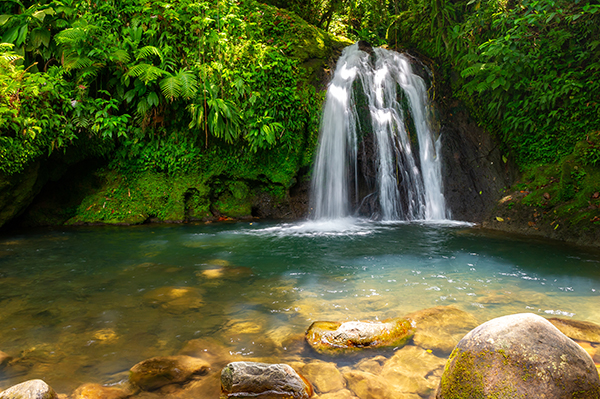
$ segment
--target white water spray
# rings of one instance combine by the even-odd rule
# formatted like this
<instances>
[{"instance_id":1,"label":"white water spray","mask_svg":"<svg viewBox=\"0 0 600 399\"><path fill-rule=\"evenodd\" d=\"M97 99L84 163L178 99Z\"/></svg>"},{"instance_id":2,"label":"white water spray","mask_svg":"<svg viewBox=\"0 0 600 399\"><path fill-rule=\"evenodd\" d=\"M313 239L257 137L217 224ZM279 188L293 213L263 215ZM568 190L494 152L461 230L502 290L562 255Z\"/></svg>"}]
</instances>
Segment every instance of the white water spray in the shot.
<instances>
[{"instance_id":1,"label":"white water spray","mask_svg":"<svg viewBox=\"0 0 600 399\"><path fill-rule=\"evenodd\" d=\"M442 191L440 150L440 140L432 130L428 118L427 90L423 79L412 72L408 58L396 52L377 48L372 55L359 49L358 43L344 49L327 92L321 127L319 150L316 159L312 188L311 206L313 219L338 219L370 210L367 216L384 220L443 220L448 218ZM413 146L418 146L418 155L414 155Z\"/></svg>"}]
</instances>

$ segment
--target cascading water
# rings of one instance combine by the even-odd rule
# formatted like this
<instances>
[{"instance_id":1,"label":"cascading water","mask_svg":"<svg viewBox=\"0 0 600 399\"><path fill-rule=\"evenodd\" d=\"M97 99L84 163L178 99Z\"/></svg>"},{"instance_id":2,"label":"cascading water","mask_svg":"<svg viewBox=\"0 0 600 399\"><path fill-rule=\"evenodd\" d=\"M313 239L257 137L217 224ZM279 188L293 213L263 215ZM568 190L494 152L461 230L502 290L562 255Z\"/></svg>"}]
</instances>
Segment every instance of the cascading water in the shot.
<instances>
[{"instance_id":1,"label":"cascading water","mask_svg":"<svg viewBox=\"0 0 600 399\"><path fill-rule=\"evenodd\" d=\"M312 216L316 219L336 219L356 214L384 220L442 220L448 217L442 192L440 142L430 127L427 115L427 91L423 79L412 72L409 59L402 54L380 48L372 49L360 42L344 49L327 92L321 127L321 135L312 184ZM418 148L416 157L414 147Z\"/></svg>"}]
</instances>

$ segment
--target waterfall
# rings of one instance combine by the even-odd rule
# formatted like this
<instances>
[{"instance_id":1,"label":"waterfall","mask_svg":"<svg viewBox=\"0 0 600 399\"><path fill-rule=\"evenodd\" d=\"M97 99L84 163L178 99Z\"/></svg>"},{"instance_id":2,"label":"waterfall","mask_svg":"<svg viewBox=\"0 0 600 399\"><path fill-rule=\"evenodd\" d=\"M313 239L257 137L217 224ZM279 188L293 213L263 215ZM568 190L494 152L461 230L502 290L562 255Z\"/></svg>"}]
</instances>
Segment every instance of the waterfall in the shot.
<instances>
[{"instance_id":1,"label":"waterfall","mask_svg":"<svg viewBox=\"0 0 600 399\"><path fill-rule=\"evenodd\" d=\"M313 219L335 219L356 215L385 220L442 220L448 218L442 191L440 150L440 138L432 129L428 117L427 89L424 80L413 72L408 58L400 53L380 48L372 49L362 41L346 48L339 59L333 79L328 87L321 125L319 145L312 182L311 201Z\"/></svg>"}]
</instances>

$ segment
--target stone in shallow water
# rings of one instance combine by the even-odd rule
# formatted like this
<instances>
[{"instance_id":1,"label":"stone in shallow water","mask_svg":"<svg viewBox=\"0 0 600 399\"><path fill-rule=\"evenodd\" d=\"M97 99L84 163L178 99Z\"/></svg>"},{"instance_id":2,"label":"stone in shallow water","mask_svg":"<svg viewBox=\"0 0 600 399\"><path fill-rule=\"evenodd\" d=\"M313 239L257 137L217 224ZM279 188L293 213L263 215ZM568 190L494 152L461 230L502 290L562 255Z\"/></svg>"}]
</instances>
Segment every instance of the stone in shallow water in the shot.
<instances>
[{"instance_id":1,"label":"stone in shallow water","mask_svg":"<svg viewBox=\"0 0 600 399\"><path fill-rule=\"evenodd\" d=\"M180 383L189 379L194 375L202 375L209 371L210 365L204 360L187 356L171 356L167 357L157 357L145 360L132 367L130 371L129 381L134 385L145 391L149 391L157 389L165 385L173 383Z\"/></svg>"},{"instance_id":2,"label":"stone in shallow water","mask_svg":"<svg viewBox=\"0 0 600 399\"><path fill-rule=\"evenodd\" d=\"M547 320L561 331L565 335L572 339L577 340L600 343L600 325L590 322L558 318L551 318Z\"/></svg>"},{"instance_id":3,"label":"stone in shallow water","mask_svg":"<svg viewBox=\"0 0 600 399\"><path fill-rule=\"evenodd\" d=\"M569 399L598 399L600 395L600 378L591 358L583 349L562 333L548 321L540 316L532 314L515 314L494 319L483 324L468 333L459 343L448 360L436 397L440 399L471 398L515 398L519 397Z\"/></svg>"},{"instance_id":4,"label":"stone in shallow water","mask_svg":"<svg viewBox=\"0 0 600 399\"><path fill-rule=\"evenodd\" d=\"M178 314L186 312L192 309L197 309L203 306L202 292L198 288L190 287L170 287L166 286L153 290L144 295L144 298L148 304L154 307L158 307L159 306L169 312Z\"/></svg>"},{"instance_id":5,"label":"stone in shallow water","mask_svg":"<svg viewBox=\"0 0 600 399\"><path fill-rule=\"evenodd\" d=\"M415 344L425 349L429 349L447 354L451 353L458 341L470 330L474 328L479 324L474 316L453 306L437 306L439 307L430 308L411 313L405 317L411 320L416 324L416 330L413 340Z\"/></svg>"},{"instance_id":6,"label":"stone in shallow water","mask_svg":"<svg viewBox=\"0 0 600 399\"><path fill-rule=\"evenodd\" d=\"M435 392L440 380L446 360L436 356L419 347L413 345L409 345L395 352L394 356L385 363L380 374L397 392L412 393L416 393L425 397Z\"/></svg>"},{"instance_id":7,"label":"stone in shallow water","mask_svg":"<svg viewBox=\"0 0 600 399\"><path fill-rule=\"evenodd\" d=\"M320 353L334 354L342 352L353 351L363 348L402 347L414 334L414 327L409 320L399 318L382 321L358 321L340 322L318 321L313 323L308 329L306 333L306 339L313 349Z\"/></svg>"},{"instance_id":8,"label":"stone in shallow water","mask_svg":"<svg viewBox=\"0 0 600 399\"><path fill-rule=\"evenodd\" d=\"M58 399L56 392L47 384L42 380L36 379L34 380L29 380L11 387L0 393L0 399Z\"/></svg>"},{"instance_id":9,"label":"stone in shallow water","mask_svg":"<svg viewBox=\"0 0 600 399\"><path fill-rule=\"evenodd\" d=\"M286 364L273 364L249 362L234 362L227 365L221 372L221 383L222 397L227 398L252 398L256 397L273 399L277 398L286 399L308 399L313 393L311 385L291 367Z\"/></svg>"},{"instance_id":10,"label":"stone in shallow water","mask_svg":"<svg viewBox=\"0 0 600 399\"><path fill-rule=\"evenodd\" d=\"M13 358L4 352L0 351L0 369L1 369Z\"/></svg>"},{"instance_id":11,"label":"stone in shallow water","mask_svg":"<svg viewBox=\"0 0 600 399\"><path fill-rule=\"evenodd\" d=\"M79 386L74 392L71 397L71 399L121 399L127 397L131 395L131 393L119 388L113 387L107 387L99 384L89 383Z\"/></svg>"},{"instance_id":12,"label":"stone in shallow water","mask_svg":"<svg viewBox=\"0 0 600 399\"><path fill-rule=\"evenodd\" d=\"M304 376L312 383L318 393L325 393L337 391L345 388L345 381L340 371L339 371L334 363L327 362L316 360L302 366L301 371Z\"/></svg>"}]
</instances>

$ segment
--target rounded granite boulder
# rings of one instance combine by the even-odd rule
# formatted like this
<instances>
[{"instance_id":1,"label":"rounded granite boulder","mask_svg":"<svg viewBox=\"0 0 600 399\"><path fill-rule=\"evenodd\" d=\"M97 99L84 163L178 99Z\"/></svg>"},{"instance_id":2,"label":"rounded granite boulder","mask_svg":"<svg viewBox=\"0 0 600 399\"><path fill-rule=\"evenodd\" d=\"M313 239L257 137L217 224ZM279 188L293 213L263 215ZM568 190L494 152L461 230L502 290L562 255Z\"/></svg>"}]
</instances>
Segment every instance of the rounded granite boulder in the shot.
<instances>
[{"instance_id":1,"label":"rounded granite boulder","mask_svg":"<svg viewBox=\"0 0 600 399\"><path fill-rule=\"evenodd\" d=\"M504 316L491 320L470 331L456 346L447 363L437 393L436 399L498 398L593 399L600 398L600 378L592 360L587 352L562 333L543 317L529 313Z\"/></svg>"},{"instance_id":2,"label":"rounded granite boulder","mask_svg":"<svg viewBox=\"0 0 600 399\"><path fill-rule=\"evenodd\" d=\"M396 318L383 321L354 321L342 322L318 321L311 324L306 333L306 339L310 346L318 352L328 354L335 354L358 350L364 348L403 347L415 333L414 325L408 319Z\"/></svg>"},{"instance_id":3,"label":"rounded granite boulder","mask_svg":"<svg viewBox=\"0 0 600 399\"><path fill-rule=\"evenodd\" d=\"M11 387L1 392L0 393L0 399L58 399L57 393L47 384L43 380L37 379L29 380Z\"/></svg>"}]
</instances>

